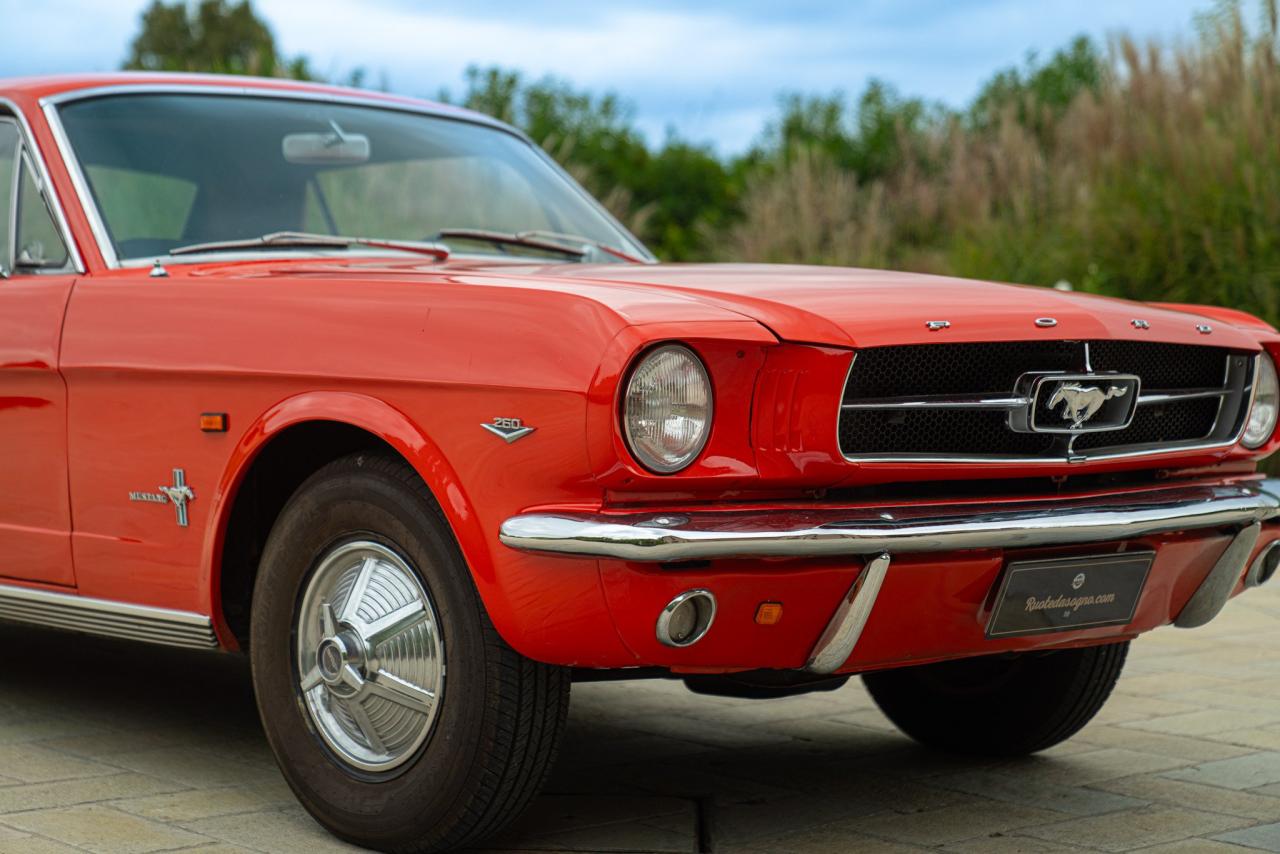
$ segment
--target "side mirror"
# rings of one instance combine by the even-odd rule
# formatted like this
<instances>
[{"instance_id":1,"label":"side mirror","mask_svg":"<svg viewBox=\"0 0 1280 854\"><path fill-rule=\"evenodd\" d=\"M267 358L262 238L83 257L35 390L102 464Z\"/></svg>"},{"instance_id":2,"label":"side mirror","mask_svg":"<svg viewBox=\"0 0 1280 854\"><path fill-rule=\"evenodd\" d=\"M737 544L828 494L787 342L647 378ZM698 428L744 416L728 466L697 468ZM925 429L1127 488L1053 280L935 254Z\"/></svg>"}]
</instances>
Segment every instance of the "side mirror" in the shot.
<instances>
[{"instance_id":1,"label":"side mirror","mask_svg":"<svg viewBox=\"0 0 1280 854\"><path fill-rule=\"evenodd\" d=\"M282 152L286 162L307 165L330 165L357 164L367 162L371 155L371 145L368 137L360 134L349 134L343 131L335 121L330 121L331 133L296 133L286 135L282 141Z\"/></svg>"}]
</instances>

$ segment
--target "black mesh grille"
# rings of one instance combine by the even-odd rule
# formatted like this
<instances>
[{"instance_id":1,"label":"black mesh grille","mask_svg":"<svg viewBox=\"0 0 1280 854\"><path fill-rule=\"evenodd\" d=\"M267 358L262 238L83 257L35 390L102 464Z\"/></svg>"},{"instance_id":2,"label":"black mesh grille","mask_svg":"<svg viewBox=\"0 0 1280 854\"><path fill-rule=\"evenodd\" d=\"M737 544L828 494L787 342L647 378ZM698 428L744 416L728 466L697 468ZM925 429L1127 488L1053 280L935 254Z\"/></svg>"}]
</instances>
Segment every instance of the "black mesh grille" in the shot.
<instances>
[{"instance_id":1,"label":"black mesh grille","mask_svg":"<svg viewBox=\"0 0 1280 854\"><path fill-rule=\"evenodd\" d=\"M1050 452L1055 440L1050 434L1012 433L1007 426L1007 412L985 410L933 410L904 411L860 410L846 412L840 423L840 441L845 453L871 454L928 453L1036 456Z\"/></svg>"},{"instance_id":2,"label":"black mesh grille","mask_svg":"<svg viewBox=\"0 0 1280 854\"><path fill-rule=\"evenodd\" d=\"M857 354L844 395L844 403L892 400L915 400L932 396L1008 397L1022 391L1016 388L1020 376L1034 372L1083 372L1086 367L1086 342L1056 341L895 346L864 349ZM1033 457L1065 455L1068 437L1013 431L1007 409L851 409L842 411L838 436L844 453L853 456L913 454L988 457ZM1088 364L1094 372L1118 372L1140 376L1143 391L1173 392L1224 388L1230 351L1221 348L1136 341L1088 341ZM1073 447L1077 451L1120 450L1134 446L1163 446L1202 441L1215 434L1222 399L1215 397L1139 405L1129 428L1077 435ZM1042 423L1053 423L1043 400L1039 412Z\"/></svg>"},{"instance_id":3,"label":"black mesh grille","mask_svg":"<svg viewBox=\"0 0 1280 854\"><path fill-rule=\"evenodd\" d=\"M1090 357L1094 371L1114 371L1136 374L1142 378L1144 388L1151 390L1203 389L1223 387L1229 351L1219 348L1174 344L1125 341L1099 341L1090 343Z\"/></svg>"},{"instance_id":4,"label":"black mesh grille","mask_svg":"<svg viewBox=\"0 0 1280 854\"><path fill-rule=\"evenodd\" d=\"M1217 398L1176 402L1139 407L1130 426L1123 430L1084 434L1077 437L1073 447L1078 451L1141 445L1159 445L1208 437L1216 423L1220 402Z\"/></svg>"},{"instance_id":5,"label":"black mesh grille","mask_svg":"<svg viewBox=\"0 0 1280 854\"><path fill-rule=\"evenodd\" d=\"M845 394L846 402L858 399L951 394L1011 393L1019 376L1030 371L1057 371L1080 370L1084 369L1084 350L1080 342L1005 342L993 343L893 346L867 349L858 352Z\"/></svg>"}]
</instances>

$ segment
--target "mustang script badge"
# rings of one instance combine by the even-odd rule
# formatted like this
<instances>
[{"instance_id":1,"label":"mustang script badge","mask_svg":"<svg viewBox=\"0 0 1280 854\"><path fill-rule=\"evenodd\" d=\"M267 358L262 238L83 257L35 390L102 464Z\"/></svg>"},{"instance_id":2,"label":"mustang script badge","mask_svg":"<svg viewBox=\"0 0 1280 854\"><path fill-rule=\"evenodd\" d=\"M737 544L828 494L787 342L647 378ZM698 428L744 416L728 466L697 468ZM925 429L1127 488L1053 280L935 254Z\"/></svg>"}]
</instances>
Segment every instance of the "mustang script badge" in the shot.
<instances>
[{"instance_id":1,"label":"mustang script badge","mask_svg":"<svg viewBox=\"0 0 1280 854\"><path fill-rule=\"evenodd\" d=\"M536 428L524 425L520 418L495 417L492 423L482 423L481 427L503 439L510 444L534 432Z\"/></svg>"},{"instance_id":2,"label":"mustang script badge","mask_svg":"<svg viewBox=\"0 0 1280 854\"><path fill-rule=\"evenodd\" d=\"M1063 403L1062 418L1072 422L1072 428L1078 428L1095 416L1105 403L1113 398L1125 396L1129 387L1112 385L1105 390L1097 386L1087 386L1072 383L1060 385L1053 393L1048 402L1049 409L1054 409Z\"/></svg>"},{"instance_id":3,"label":"mustang script badge","mask_svg":"<svg viewBox=\"0 0 1280 854\"><path fill-rule=\"evenodd\" d=\"M182 527L187 527L189 523L188 510L188 503L196 498L193 490L186 484L184 469L173 469L173 486L158 486L158 492L133 491L128 494L129 501L152 503L170 503L174 505L177 517L177 524Z\"/></svg>"}]
</instances>

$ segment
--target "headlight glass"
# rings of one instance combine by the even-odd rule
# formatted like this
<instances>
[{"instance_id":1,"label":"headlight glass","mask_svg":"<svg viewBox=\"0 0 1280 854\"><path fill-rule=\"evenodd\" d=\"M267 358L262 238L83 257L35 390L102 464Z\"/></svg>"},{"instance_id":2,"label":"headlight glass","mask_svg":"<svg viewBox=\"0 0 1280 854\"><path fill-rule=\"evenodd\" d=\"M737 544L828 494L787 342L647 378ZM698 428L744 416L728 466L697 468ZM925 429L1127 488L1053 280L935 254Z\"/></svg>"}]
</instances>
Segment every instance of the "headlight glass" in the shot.
<instances>
[{"instance_id":1,"label":"headlight glass","mask_svg":"<svg viewBox=\"0 0 1280 854\"><path fill-rule=\"evenodd\" d=\"M1242 438L1243 445L1250 448L1258 448L1266 444L1274 433L1280 411L1280 383L1274 361L1264 353L1259 359L1259 365L1256 392L1248 423Z\"/></svg>"},{"instance_id":2,"label":"headlight glass","mask_svg":"<svg viewBox=\"0 0 1280 854\"><path fill-rule=\"evenodd\" d=\"M623 423L627 443L632 453L646 468L659 473L672 473L687 467L704 448L710 432L713 408L712 391L708 374L701 360L688 347L672 344L659 347L644 355L635 366L627 383L623 404Z\"/></svg>"}]
</instances>

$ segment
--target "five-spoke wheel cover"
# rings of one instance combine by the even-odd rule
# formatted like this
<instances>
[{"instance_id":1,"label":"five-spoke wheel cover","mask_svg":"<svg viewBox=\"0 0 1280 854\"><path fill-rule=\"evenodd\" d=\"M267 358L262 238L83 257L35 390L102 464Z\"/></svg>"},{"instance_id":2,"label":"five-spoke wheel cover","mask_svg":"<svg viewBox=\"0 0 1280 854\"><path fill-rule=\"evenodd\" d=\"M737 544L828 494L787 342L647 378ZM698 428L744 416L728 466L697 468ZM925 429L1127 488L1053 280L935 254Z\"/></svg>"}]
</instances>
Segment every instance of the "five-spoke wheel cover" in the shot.
<instances>
[{"instance_id":1,"label":"five-spoke wheel cover","mask_svg":"<svg viewBox=\"0 0 1280 854\"><path fill-rule=\"evenodd\" d=\"M412 758L429 736L443 693L445 672L443 643L437 613L430 598L409 561L387 545L371 539L356 539L337 544L322 555L304 585L295 627L297 673L302 701L314 729L340 761L362 772L390 772Z\"/></svg>"}]
</instances>

